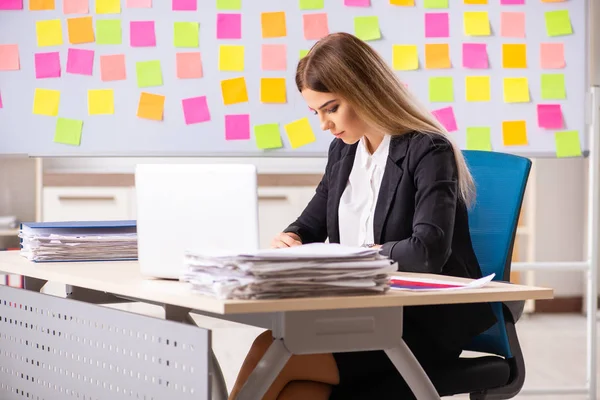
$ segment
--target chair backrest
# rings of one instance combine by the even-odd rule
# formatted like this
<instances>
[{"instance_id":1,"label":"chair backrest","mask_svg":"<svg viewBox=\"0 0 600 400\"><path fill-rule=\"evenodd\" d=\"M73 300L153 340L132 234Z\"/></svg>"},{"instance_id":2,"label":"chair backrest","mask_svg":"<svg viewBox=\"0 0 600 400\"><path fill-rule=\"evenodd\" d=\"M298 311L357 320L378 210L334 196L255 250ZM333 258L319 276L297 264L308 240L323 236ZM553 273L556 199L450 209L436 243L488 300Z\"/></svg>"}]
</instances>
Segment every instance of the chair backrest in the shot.
<instances>
[{"instance_id":1,"label":"chair backrest","mask_svg":"<svg viewBox=\"0 0 600 400\"><path fill-rule=\"evenodd\" d=\"M520 211L531 166L531 161L523 157L503 153L465 150L463 153L476 185L476 201L469 211L469 227L474 250L484 276L492 273L496 274L494 280L509 281L512 253ZM512 357L504 324L504 317L501 303L492 304L498 323L475 339L467 349L497 354L507 357Z\"/></svg>"}]
</instances>

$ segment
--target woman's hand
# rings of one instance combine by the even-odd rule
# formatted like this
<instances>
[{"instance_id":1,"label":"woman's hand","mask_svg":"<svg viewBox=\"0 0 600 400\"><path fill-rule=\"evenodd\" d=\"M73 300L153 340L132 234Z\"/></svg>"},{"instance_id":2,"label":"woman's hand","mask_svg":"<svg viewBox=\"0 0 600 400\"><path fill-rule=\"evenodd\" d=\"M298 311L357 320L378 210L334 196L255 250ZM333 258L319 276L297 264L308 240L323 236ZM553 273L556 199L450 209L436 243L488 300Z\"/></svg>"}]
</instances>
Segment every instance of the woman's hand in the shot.
<instances>
[{"instance_id":1,"label":"woman's hand","mask_svg":"<svg viewBox=\"0 0 600 400\"><path fill-rule=\"evenodd\" d=\"M302 245L301 238L297 235L293 233L288 233L282 232L272 240L271 244L271 248L283 248L297 246Z\"/></svg>"}]
</instances>

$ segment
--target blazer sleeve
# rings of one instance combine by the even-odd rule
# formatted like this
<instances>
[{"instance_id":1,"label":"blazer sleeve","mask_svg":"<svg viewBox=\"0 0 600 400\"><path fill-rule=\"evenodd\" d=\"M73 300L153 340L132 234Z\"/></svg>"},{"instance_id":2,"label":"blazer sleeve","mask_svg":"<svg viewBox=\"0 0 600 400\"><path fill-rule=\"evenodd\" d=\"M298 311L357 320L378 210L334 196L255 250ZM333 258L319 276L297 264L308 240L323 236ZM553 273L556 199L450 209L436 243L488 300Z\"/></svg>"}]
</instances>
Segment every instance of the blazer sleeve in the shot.
<instances>
[{"instance_id":1,"label":"blazer sleeve","mask_svg":"<svg viewBox=\"0 0 600 400\"><path fill-rule=\"evenodd\" d=\"M453 151L451 144L443 138L434 138L428 137L417 146L424 148L416 151L415 161L408 163L414 165L415 205L411 237L400 241L384 243L380 252L398 262L399 271L429 273L440 273L451 253L451 247L453 236L458 196L458 173Z\"/></svg>"}]
</instances>

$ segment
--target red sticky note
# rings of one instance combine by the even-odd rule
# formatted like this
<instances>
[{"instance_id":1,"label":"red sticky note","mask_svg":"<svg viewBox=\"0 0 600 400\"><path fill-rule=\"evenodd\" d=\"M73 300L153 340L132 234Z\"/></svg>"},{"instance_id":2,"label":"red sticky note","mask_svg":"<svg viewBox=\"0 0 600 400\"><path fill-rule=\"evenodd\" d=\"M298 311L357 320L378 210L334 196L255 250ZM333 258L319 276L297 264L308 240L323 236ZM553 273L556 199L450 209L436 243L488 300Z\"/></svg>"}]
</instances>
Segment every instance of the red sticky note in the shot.
<instances>
[{"instance_id":1,"label":"red sticky note","mask_svg":"<svg viewBox=\"0 0 600 400\"><path fill-rule=\"evenodd\" d=\"M77 74L84 75L93 75L93 70L94 50L89 50L77 49L69 48L68 51L67 67L66 69L67 73Z\"/></svg>"},{"instance_id":2,"label":"red sticky note","mask_svg":"<svg viewBox=\"0 0 600 400\"><path fill-rule=\"evenodd\" d=\"M88 0L63 0L63 14L87 14L89 11Z\"/></svg>"},{"instance_id":3,"label":"red sticky note","mask_svg":"<svg viewBox=\"0 0 600 400\"><path fill-rule=\"evenodd\" d=\"M538 121L538 125L540 128L551 129L563 129L563 118L560 104L539 104L537 107Z\"/></svg>"},{"instance_id":4,"label":"red sticky note","mask_svg":"<svg viewBox=\"0 0 600 400\"><path fill-rule=\"evenodd\" d=\"M23 0L0 0L0 10L22 10L23 8Z\"/></svg>"},{"instance_id":5,"label":"red sticky note","mask_svg":"<svg viewBox=\"0 0 600 400\"><path fill-rule=\"evenodd\" d=\"M542 69L561 69L565 67L564 47L564 43L541 43L540 48L540 61Z\"/></svg>"},{"instance_id":6,"label":"red sticky note","mask_svg":"<svg viewBox=\"0 0 600 400\"><path fill-rule=\"evenodd\" d=\"M130 43L132 47L152 47L156 46L155 25L154 21L130 21Z\"/></svg>"},{"instance_id":7,"label":"red sticky note","mask_svg":"<svg viewBox=\"0 0 600 400\"><path fill-rule=\"evenodd\" d=\"M320 13L316 14L303 14L303 22L304 38L307 40L318 40L328 35L329 33L328 22L328 18L326 13Z\"/></svg>"},{"instance_id":8,"label":"red sticky note","mask_svg":"<svg viewBox=\"0 0 600 400\"><path fill-rule=\"evenodd\" d=\"M525 38L525 12L501 12L501 37L508 37Z\"/></svg>"},{"instance_id":9,"label":"red sticky note","mask_svg":"<svg viewBox=\"0 0 600 400\"><path fill-rule=\"evenodd\" d=\"M185 120L187 125L210 121L211 117L208 107L206 95L200 97L188 98L182 100L182 104Z\"/></svg>"},{"instance_id":10,"label":"red sticky note","mask_svg":"<svg viewBox=\"0 0 600 400\"><path fill-rule=\"evenodd\" d=\"M197 10L197 0L173 0L172 3L172 10L177 11L193 11Z\"/></svg>"},{"instance_id":11,"label":"red sticky note","mask_svg":"<svg viewBox=\"0 0 600 400\"><path fill-rule=\"evenodd\" d=\"M240 114L238 115L225 115L226 135L226 140L250 140L250 120L248 114Z\"/></svg>"},{"instance_id":12,"label":"red sticky note","mask_svg":"<svg viewBox=\"0 0 600 400\"><path fill-rule=\"evenodd\" d=\"M344 0L344 4L347 6L362 7L369 7L370 5L370 0Z\"/></svg>"},{"instance_id":13,"label":"red sticky note","mask_svg":"<svg viewBox=\"0 0 600 400\"><path fill-rule=\"evenodd\" d=\"M432 38L449 37L449 20L448 13L425 13L425 36L428 38Z\"/></svg>"},{"instance_id":14,"label":"red sticky note","mask_svg":"<svg viewBox=\"0 0 600 400\"><path fill-rule=\"evenodd\" d=\"M286 54L286 44L262 44L262 70L267 71L284 71L287 69Z\"/></svg>"},{"instance_id":15,"label":"red sticky note","mask_svg":"<svg viewBox=\"0 0 600 400\"><path fill-rule=\"evenodd\" d=\"M126 75L125 54L118 54L116 55L106 55L100 56L101 80L104 81L109 81L126 80Z\"/></svg>"},{"instance_id":16,"label":"red sticky note","mask_svg":"<svg viewBox=\"0 0 600 400\"><path fill-rule=\"evenodd\" d=\"M234 14L219 13L217 16L217 39L241 39L241 14Z\"/></svg>"},{"instance_id":17,"label":"red sticky note","mask_svg":"<svg viewBox=\"0 0 600 400\"><path fill-rule=\"evenodd\" d=\"M8 44L4 45L0 45L0 71L16 70L20 70L20 64L19 53L17 44Z\"/></svg>"},{"instance_id":18,"label":"red sticky note","mask_svg":"<svg viewBox=\"0 0 600 400\"><path fill-rule=\"evenodd\" d=\"M198 52L193 52L189 53L176 53L177 75L178 79L189 79L202 78L203 74L202 64L201 59L201 54Z\"/></svg>"},{"instance_id":19,"label":"red sticky note","mask_svg":"<svg viewBox=\"0 0 600 400\"><path fill-rule=\"evenodd\" d=\"M452 132L458 129L452 106L439 109L435 110L432 113L445 128L448 132Z\"/></svg>"},{"instance_id":20,"label":"red sticky note","mask_svg":"<svg viewBox=\"0 0 600 400\"><path fill-rule=\"evenodd\" d=\"M486 44L482 43L463 43L463 67L471 69L486 69L489 67L488 60Z\"/></svg>"},{"instance_id":21,"label":"red sticky note","mask_svg":"<svg viewBox=\"0 0 600 400\"><path fill-rule=\"evenodd\" d=\"M59 52L49 52L45 53L35 53L35 65L36 77L37 79L48 78L56 78L61 77L60 55Z\"/></svg>"}]
</instances>

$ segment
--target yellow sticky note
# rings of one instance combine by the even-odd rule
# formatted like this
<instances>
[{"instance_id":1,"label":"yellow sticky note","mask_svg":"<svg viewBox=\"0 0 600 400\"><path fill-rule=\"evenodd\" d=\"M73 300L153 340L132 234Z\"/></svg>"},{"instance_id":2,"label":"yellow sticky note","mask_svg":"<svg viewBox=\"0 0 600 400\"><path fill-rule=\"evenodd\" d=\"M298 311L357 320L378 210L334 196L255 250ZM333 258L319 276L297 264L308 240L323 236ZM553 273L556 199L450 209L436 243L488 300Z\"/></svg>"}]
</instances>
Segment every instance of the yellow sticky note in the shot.
<instances>
[{"instance_id":1,"label":"yellow sticky note","mask_svg":"<svg viewBox=\"0 0 600 400\"><path fill-rule=\"evenodd\" d=\"M451 64L449 52L449 44L433 44L429 43L425 45L425 63L426 69L440 69L451 68Z\"/></svg>"},{"instance_id":2,"label":"yellow sticky note","mask_svg":"<svg viewBox=\"0 0 600 400\"><path fill-rule=\"evenodd\" d=\"M58 115L60 100L60 93L58 90L40 89L35 89L33 110L33 114L41 115L54 116Z\"/></svg>"},{"instance_id":3,"label":"yellow sticky note","mask_svg":"<svg viewBox=\"0 0 600 400\"><path fill-rule=\"evenodd\" d=\"M244 46L238 45L221 45L219 49L219 71L244 71Z\"/></svg>"},{"instance_id":4,"label":"yellow sticky note","mask_svg":"<svg viewBox=\"0 0 600 400\"><path fill-rule=\"evenodd\" d=\"M503 144L506 146L512 146L527 145L528 143L526 124L526 121L522 120L518 120L516 121L503 121L502 124Z\"/></svg>"},{"instance_id":5,"label":"yellow sticky note","mask_svg":"<svg viewBox=\"0 0 600 400\"><path fill-rule=\"evenodd\" d=\"M266 103L286 103L286 83L285 78L261 78L261 85L260 94L261 102Z\"/></svg>"},{"instance_id":6,"label":"yellow sticky note","mask_svg":"<svg viewBox=\"0 0 600 400\"><path fill-rule=\"evenodd\" d=\"M298 148L316 141L316 138L313 131L311 126L307 118L303 118L285 125L284 127L291 145L292 149Z\"/></svg>"},{"instance_id":7,"label":"yellow sticky note","mask_svg":"<svg viewBox=\"0 0 600 400\"><path fill-rule=\"evenodd\" d=\"M262 36L264 38L268 38L283 37L287 36L285 12L265 12L261 14Z\"/></svg>"},{"instance_id":8,"label":"yellow sticky note","mask_svg":"<svg viewBox=\"0 0 600 400\"><path fill-rule=\"evenodd\" d=\"M142 92L140 96L137 113L137 116L140 118L158 121L162 121L163 119L164 110L165 96L161 95L153 94L145 92Z\"/></svg>"},{"instance_id":9,"label":"yellow sticky note","mask_svg":"<svg viewBox=\"0 0 600 400\"><path fill-rule=\"evenodd\" d=\"M527 68L526 51L526 44L502 44L502 52L503 68Z\"/></svg>"},{"instance_id":10,"label":"yellow sticky note","mask_svg":"<svg viewBox=\"0 0 600 400\"><path fill-rule=\"evenodd\" d=\"M417 70L419 66L417 47L416 45L393 45L393 68L396 70Z\"/></svg>"},{"instance_id":11,"label":"yellow sticky note","mask_svg":"<svg viewBox=\"0 0 600 400\"><path fill-rule=\"evenodd\" d=\"M246 82L244 77L235 78L221 81L221 86L222 94L224 105L229 105L248 101L248 96Z\"/></svg>"},{"instance_id":12,"label":"yellow sticky note","mask_svg":"<svg viewBox=\"0 0 600 400\"><path fill-rule=\"evenodd\" d=\"M475 5L483 5L488 4L488 0L464 0L464 4Z\"/></svg>"},{"instance_id":13,"label":"yellow sticky note","mask_svg":"<svg viewBox=\"0 0 600 400\"><path fill-rule=\"evenodd\" d=\"M415 1L413 0L390 0L390 4L392 5L403 6L415 6Z\"/></svg>"},{"instance_id":14,"label":"yellow sticky note","mask_svg":"<svg viewBox=\"0 0 600 400\"><path fill-rule=\"evenodd\" d=\"M466 100L469 102L482 102L491 100L490 77L488 76L467 76L465 80L466 88Z\"/></svg>"},{"instance_id":15,"label":"yellow sticky note","mask_svg":"<svg viewBox=\"0 0 600 400\"><path fill-rule=\"evenodd\" d=\"M117 14L121 13L120 0L96 0L96 14Z\"/></svg>"},{"instance_id":16,"label":"yellow sticky note","mask_svg":"<svg viewBox=\"0 0 600 400\"><path fill-rule=\"evenodd\" d=\"M53 20L45 20L36 22L36 28L37 44L39 47L50 46L59 46L63 44L62 29L61 24L61 20L57 19Z\"/></svg>"},{"instance_id":17,"label":"yellow sticky note","mask_svg":"<svg viewBox=\"0 0 600 400\"><path fill-rule=\"evenodd\" d=\"M489 21L488 12L484 11L468 11L463 13L464 21L464 31L465 35L472 36L488 36L491 34Z\"/></svg>"},{"instance_id":18,"label":"yellow sticky note","mask_svg":"<svg viewBox=\"0 0 600 400\"><path fill-rule=\"evenodd\" d=\"M112 89L104 89L100 90L88 90L88 115L107 115L114 114L114 93Z\"/></svg>"},{"instance_id":19,"label":"yellow sticky note","mask_svg":"<svg viewBox=\"0 0 600 400\"><path fill-rule=\"evenodd\" d=\"M504 78L503 85L504 98L504 102L508 103L519 102L529 102L530 100L528 83L528 79L525 77L521 77L517 78Z\"/></svg>"}]
</instances>

